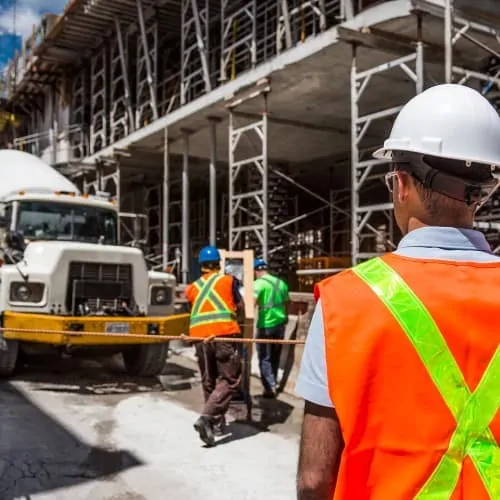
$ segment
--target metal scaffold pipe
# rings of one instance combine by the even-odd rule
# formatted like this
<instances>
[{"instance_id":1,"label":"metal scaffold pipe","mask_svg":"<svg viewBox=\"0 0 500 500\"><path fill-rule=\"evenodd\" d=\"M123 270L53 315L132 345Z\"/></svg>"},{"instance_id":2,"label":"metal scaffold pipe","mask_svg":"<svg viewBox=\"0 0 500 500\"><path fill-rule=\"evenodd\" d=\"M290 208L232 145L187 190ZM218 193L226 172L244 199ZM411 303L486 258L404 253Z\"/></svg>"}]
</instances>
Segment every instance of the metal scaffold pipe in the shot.
<instances>
[{"instance_id":1,"label":"metal scaffold pipe","mask_svg":"<svg viewBox=\"0 0 500 500\"><path fill-rule=\"evenodd\" d=\"M169 207L170 203L169 188L169 164L170 156L168 136L168 129L165 127L164 136L163 161L163 203L162 210L163 208L162 227L162 263L164 271L167 267L168 263L168 258L169 236L168 232L169 226Z\"/></svg>"},{"instance_id":2,"label":"metal scaffold pipe","mask_svg":"<svg viewBox=\"0 0 500 500\"><path fill-rule=\"evenodd\" d=\"M216 246L216 219L217 215L216 196L216 174L217 176L216 167L217 160L216 141L216 120L210 120L210 152L209 175L209 241L211 246Z\"/></svg>"},{"instance_id":3,"label":"metal scaffold pipe","mask_svg":"<svg viewBox=\"0 0 500 500\"><path fill-rule=\"evenodd\" d=\"M187 284L189 280L189 267L190 259L189 244L190 228L189 185L189 135L187 131L183 131L183 154L182 177L182 280L184 284Z\"/></svg>"}]
</instances>

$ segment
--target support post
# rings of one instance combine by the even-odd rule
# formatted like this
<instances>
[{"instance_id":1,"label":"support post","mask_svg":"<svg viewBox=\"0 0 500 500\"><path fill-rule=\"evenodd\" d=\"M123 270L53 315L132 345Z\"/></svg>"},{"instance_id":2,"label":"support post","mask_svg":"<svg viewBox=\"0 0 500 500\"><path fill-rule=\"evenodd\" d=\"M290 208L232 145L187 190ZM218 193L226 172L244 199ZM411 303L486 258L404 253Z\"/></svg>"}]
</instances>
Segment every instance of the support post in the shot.
<instances>
[{"instance_id":1,"label":"support post","mask_svg":"<svg viewBox=\"0 0 500 500\"><path fill-rule=\"evenodd\" d=\"M357 122L358 116L358 96L357 67L357 47L353 43L352 48L352 55L350 81L351 89L350 88L351 106L351 264L356 266L358 258L360 244L358 232L357 210L359 203L358 173L359 155L358 142L357 138L358 134L358 126Z\"/></svg>"},{"instance_id":2,"label":"support post","mask_svg":"<svg viewBox=\"0 0 500 500\"><path fill-rule=\"evenodd\" d=\"M121 212L121 202L122 198L121 193L121 166L119 160L114 160L116 161L115 166L115 171L114 180L116 188L116 204L119 215ZM121 243L121 220L119 220L117 227L117 238L119 243Z\"/></svg>"},{"instance_id":3,"label":"support post","mask_svg":"<svg viewBox=\"0 0 500 500\"><path fill-rule=\"evenodd\" d=\"M278 5L279 11L277 33L277 50L279 54L283 50L282 43L282 34L284 31L285 39L285 49L290 49L293 43L288 4L288 0L280 0L280 3Z\"/></svg>"},{"instance_id":4,"label":"support post","mask_svg":"<svg viewBox=\"0 0 500 500\"><path fill-rule=\"evenodd\" d=\"M166 270L168 263L169 239L169 207L170 203L169 176L169 168L170 152L168 136L168 129L165 127L164 134L163 159L163 192L162 215L162 264L163 270Z\"/></svg>"},{"instance_id":5,"label":"support post","mask_svg":"<svg viewBox=\"0 0 500 500\"><path fill-rule=\"evenodd\" d=\"M147 35L144 17L144 13L142 0L137 0L138 18L143 51L145 60L144 61L146 68L149 91L154 121L158 119L158 108L156 92L156 84L155 82L156 78L153 78L153 71L150 53L150 49L148 45ZM156 51L154 51L155 55Z\"/></svg>"},{"instance_id":6,"label":"support post","mask_svg":"<svg viewBox=\"0 0 500 500\"><path fill-rule=\"evenodd\" d=\"M134 131L134 122L132 106L132 96L128 77L127 54L125 47L121 26L119 19L115 17L115 26L118 48L124 88L124 99L127 112L130 130Z\"/></svg>"},{"instance_id":7,"label":"support post","mask_svg":"<svg viewBox=\"0 0 500 500\"><path fill-rule=\"evenodd\" d=\"M208 55L209 49L209 32L210 12L208 0L182 0L181 37L181 105L190 101L202 94L212 90L211 78Z\"/></svg>"},{"instance_id":8,"label":"support post","mask_svg":"<svg viewBox=\"0 0 500 500\"><path fill-rule=\"evenodd\" d=\"M268 135L268 122L267 95L271 89L267 83L264 88L260 88L240 99L235 98L228 106L230 112L229 125L229 250L236 250L238 246L246 246L250 244L255 248L260 248L260 254L264 259L268 259L268 232L269 228L268 213L268 149L267 145ZM256 98L263 99L263 108L261 116L244 125L237 126L234 109L243 102ZM249 175L245 182L246 188L242 190L239 182L243 174Z\"/></svg>"},{"instance_id":9,"label":"support post","mask_svg":"<svg viewBox=\"0 0 500 500\"><path fill-rule=\"evenodd\" d=\"M189 134L187 131L183 131L183 153L182 176L182 279L184 284L188 284L189 276L190 253L189 250L190 223L189 190Z\"/></svg>"},{"instance_id":10,"label":"support post","mask_svg":"<svg viewBox=\"0 0 500 500\"><path fill-rule=\"evenodd\" d=\"M210 122L210 153L209 176L209 241L211 246L216 246L216 219L217 217L216 192L217 159L216 142L217 124L215 120L211 119Z\"/></svg>"},{"instance_id":11,"label":"support post","mask_svg":"<svg viewBox=\"0 0 500 500\"><path fill-rule=\"evenodd\" d=\"M57 162L58 135L58 101L56 89L52 89L51 102L51 129L50 131L51 143L52 163L55 168Z\"/></svg>"},{"instance_id":12,"label":"support post","mask_svg":"<svg viewBox=\"0 0 500 500\"><path fill-rule=\"evenodd\" d=\"M341 0L341 17L347 21L352 19L354 16L354 10L355 12L354 5L353 5L355 0Z\"/></svg>"},{"instance_id":13,"label":"support post","mask_svg":"<svg viewBox=\"0 0 500 500\"><path fill-rule=\"evenodd\" d=\"M237 75L241 71L255 67L257 60L256 46L257 26L257 0L250 0L246 3L241 3L234 0L221 0L221 40L220 63L220 79L223 83L229 79L233 80ZM239 60L250 61L249 67L239 67Z\"/></svg>"},{"instance_id":14,"label":"support post","mask_svg":"<svg viewBox=\"0 0 500 500\"><path fill-rule=\"evenodd\" d=\"M89 142L90 154L94 154L107 146L108 142L107 130L108 126L108 103L109 99L108 86L108 54L106 44L104 43L99 49L91 58L91 72L90 81L91 85L90 94L90 133Z\"/></svg>"},{"instance_id":15,"label":"support post","mask_svg":"<svg viewBox=\"0 0 500 500\"><path fill-rule=\"evenodd\" d=\"M87 156L87 133L88 119L86 109L86 104L88 100L87 96L89 84L88 79L88 66L82 65L75 73L72 84L70 115L70 126L76 128L76 133L70 134L70 141L72 150L71 154L73 159L81 159ZM38 112L34 115L38 116Z\"/></svg>"},{"instance_id":16,"label":"support post","mask_svg":"<svg viewBox=\"0 0 500 500\"><path fill-rule=\"evenodd\" d=\"M445 47L445 83L452 83L453 73L453 17L453 0L445 0L445 12L444 25Z\"/></svg>"},{"instance_id":17,"label":"support post","mask_svg":"<svg viewBox=\"0 0 500 500\"><path fill-rule=\"evenodd\" d=\"M262 254L263 258L266 262L268 261L269 251L268 244L269 238L268 203L269 197L268 182L269 178L268 151L268 95L267 92L263 94L262 129L262 185L263 195L262 240Z\"/></svg>"}]
</instances>

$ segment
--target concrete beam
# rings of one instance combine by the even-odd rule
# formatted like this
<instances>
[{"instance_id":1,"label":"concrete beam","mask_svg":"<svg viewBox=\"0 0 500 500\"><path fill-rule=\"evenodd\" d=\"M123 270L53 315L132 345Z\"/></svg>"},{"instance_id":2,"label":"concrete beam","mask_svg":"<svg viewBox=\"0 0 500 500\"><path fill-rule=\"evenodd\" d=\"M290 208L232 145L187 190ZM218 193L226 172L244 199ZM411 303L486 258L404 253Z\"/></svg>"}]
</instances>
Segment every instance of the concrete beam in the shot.
<instances>
[{"instance_id":1,"label":"concrete beam","mask_svg":"<svg viewBox=\"0 0 500 500\"><path fill-rule=\"evenodd\" d=\"M400 56L409 54L408 53L416 50L417 39L395 33L391 33L381 29L373 27L367 27L360 31L339 27L339 36L344 42L393 54ZM427 42L423 39L425 62L439 64L443 64L445 50L443 46ZM454 56L455 61L462 66L470 67L474 63L466 60L459 52L455 51Z\"/></svg>"},{"instance_id":2,"label":"concrete beam","mask_svg":"<svg viewBox=\"0 0 500 500\"><path fill-rule=\"evenodd\" d=\"M145 127L136 131L100 152L84 159L85 163L94 162L97 157L107 154L114 147L125 148L146 138L162 132L166 127L170 127L197 114L201 111L228 100L242 90L266 78L270 78L272 74L321 52L339 41L338 27L334 27L275 57L269 61L244 74L232 81L164 116ZM377 24L411 15L412 3L408 0L398 0L382 4L367 11L347 22L342 25L353 30L359 30L364 26Z\"/></svg>"}]
</instances>

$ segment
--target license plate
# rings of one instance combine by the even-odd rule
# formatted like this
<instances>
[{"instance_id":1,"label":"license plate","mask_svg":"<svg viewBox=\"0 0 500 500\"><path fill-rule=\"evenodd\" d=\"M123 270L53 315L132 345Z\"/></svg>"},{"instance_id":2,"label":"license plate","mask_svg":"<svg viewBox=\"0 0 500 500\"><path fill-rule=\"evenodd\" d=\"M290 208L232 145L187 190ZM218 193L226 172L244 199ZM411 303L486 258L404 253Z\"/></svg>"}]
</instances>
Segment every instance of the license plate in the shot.
<instances>
[{"instance_id":1,"label":"license plate","mask_svg":"<svg viewBox=\"0 0 500 500\"><path fill-rule=\"evenodd\" d=\"M119 322L109 322L111 323L106 323L105 328L105 332L108 333L129 333L129 323Z\"/></svg>"}]
</instances>

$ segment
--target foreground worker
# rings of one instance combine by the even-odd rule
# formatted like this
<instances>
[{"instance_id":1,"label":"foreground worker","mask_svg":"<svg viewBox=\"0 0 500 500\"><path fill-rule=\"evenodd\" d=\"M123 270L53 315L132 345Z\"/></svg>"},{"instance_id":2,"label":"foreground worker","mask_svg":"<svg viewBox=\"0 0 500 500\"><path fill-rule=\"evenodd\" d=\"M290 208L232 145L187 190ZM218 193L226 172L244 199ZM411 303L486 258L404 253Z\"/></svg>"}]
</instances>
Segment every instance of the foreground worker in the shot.
<instances>
[{"instance_id":1,"label":"foreground worker","mask_svg":"<svg viewBox=\"0 0 500 500\"><path fill-rule=\"evenodd\" d=\"M254 263L255 280L254 285L254 298L259 310L257 324L257 338L271 340L283 340L285 335L285 328L288 320L287 307L289 300L289 292L288 285L281 279L269 273L267 263L262 259L256 259ZM257 349L261 379L264 390L263 396L267 398L275 398L278 390L277 378L282 348L282 344L257 344Z\"/></svg>"},{"instance_id":2,"label":"foreground worker","mask_svg":"<svg viewBox=\"0 0 500 500\"><path fill-rule=\"evenodd\" d=\"M390 160L393 169L385 178L393 197L395 219L404 236L395 252L369 261L319 284L319 299L310 328L296 390L306 400L298 472L298 500L365 499L375 500L452 499L478 500L500 498L500 331L498 317L500 306L500 259L492 254L483 234L472 229L476 207L497 184L491 172L500 165L500 119L494 108L477 91L458 85L439 85L413 98L401 111L383 148L374 157Z\"/></svg>"},{"instance_id":3,"label":"foreground worker","mask_svg":"<svg viewBox=\"0 0 500 500\"><path fill-rule=\"evenodd\" d=\"M240 337L240 329L237 319L237 309L244 305L239 291L237 279L229 275L220 274L220 253L215 247L207 246L198 253L202 277L187 287L185 293L191 305L190 324L190 336L204 338L207 342L199 342L195 344L196 353L201 374L205 405L202 414L195 423L194 427L203 442L212 447L215 443L214 435L224 433L225 423L225 415L229 407L233 393L238 388L242 371L241 360L235 345L230 342L209 342L210 338L219 336L228 337Z\"/></svg>"}]
</instances>

